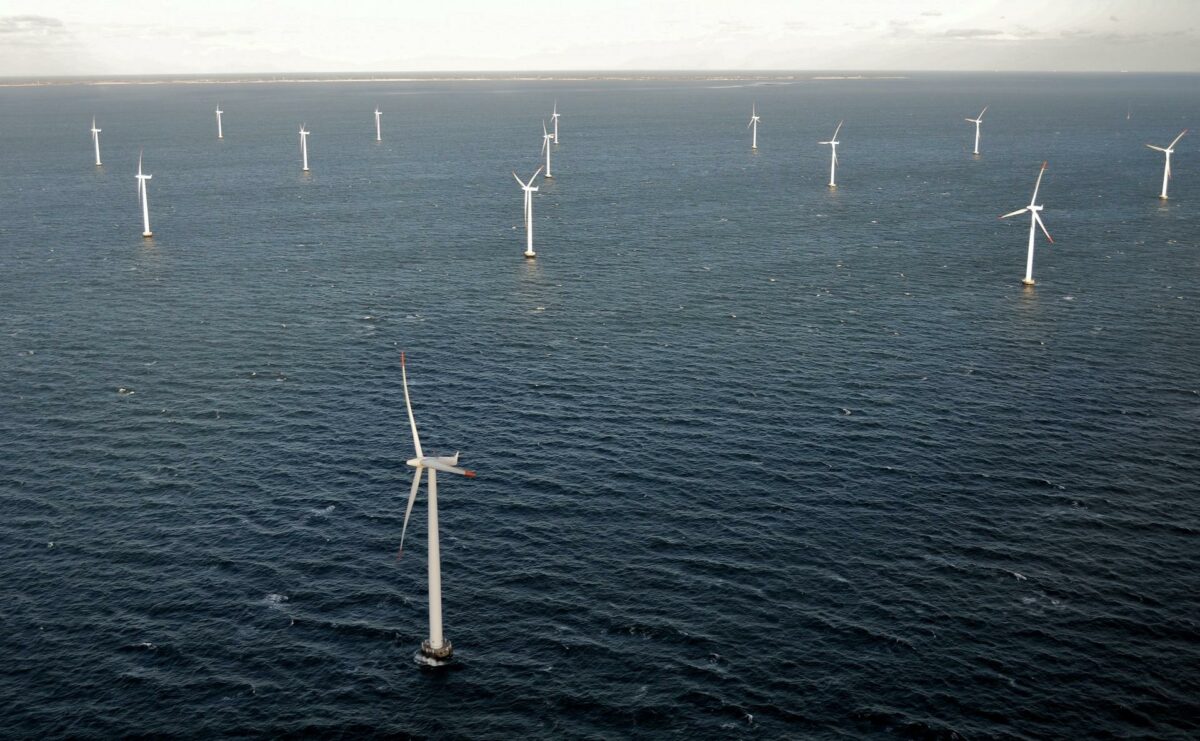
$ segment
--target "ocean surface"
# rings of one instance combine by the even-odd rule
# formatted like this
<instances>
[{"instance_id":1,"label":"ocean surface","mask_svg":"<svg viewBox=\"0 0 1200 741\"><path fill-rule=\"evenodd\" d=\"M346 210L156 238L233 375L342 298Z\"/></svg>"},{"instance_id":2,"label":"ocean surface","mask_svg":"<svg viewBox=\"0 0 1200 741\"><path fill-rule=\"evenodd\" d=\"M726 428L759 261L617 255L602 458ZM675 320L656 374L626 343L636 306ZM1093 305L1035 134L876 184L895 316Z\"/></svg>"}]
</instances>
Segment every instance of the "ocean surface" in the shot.
<instances>
[{"instance_id":1,"label":"ocean surface","mask_svg":"<svg viewBox=\"0 0 1200 741\"><path fill-rule=\"evenodd\" d=\"M1163 155L1146 149L1200 123L1200 78L1193 76L914 75L903 79L469 81L0 87L0 734L15 737L398 735L443 738L1197 738L1200 722L1200 131L1178 143L1170 201L1159 201ZM457 669L431 673L412 659L427 630L425 494L422 488L403 559L396 556L413 455L399 376L403 349L425 451L461 452L477 480L443 476L439 490L446 635L456 647ZM556 100L562 117L552 173L534 197L536 262L523 260L521 178L538 168L542 122ZM1032 289L1022 287L1028 220L996 218L1027 203L1041 162L1049 162L1040 197L1054 245L1039 237ZM134 174L143 149L154 239L143 241ZM828 189L829 136L842 118L837 191ZM972 157L973 116L987 104L981 158ZM299 125L308 124L311 174L300 172ZM97 116L104 166L94 167L89 128ZM752 102L762 117L757 153L746 129ZM383 110L383 143L374 142L374 106ZM217 141L213 109L223 107L225 140Z\"/></svg>"}]
</instances>

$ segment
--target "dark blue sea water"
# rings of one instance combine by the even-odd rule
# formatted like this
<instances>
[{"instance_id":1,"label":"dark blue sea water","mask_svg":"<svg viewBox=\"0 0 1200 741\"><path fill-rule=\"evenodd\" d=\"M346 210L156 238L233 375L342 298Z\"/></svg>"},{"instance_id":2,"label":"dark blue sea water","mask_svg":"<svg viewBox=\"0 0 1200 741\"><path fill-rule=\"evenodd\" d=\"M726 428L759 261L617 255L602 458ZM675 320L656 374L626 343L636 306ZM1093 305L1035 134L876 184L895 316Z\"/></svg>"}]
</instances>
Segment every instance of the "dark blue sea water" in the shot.
<instances>
[{"instance_id":1,"label":"dark blue sea water","mask_svg":"<svg viewBox=\"0 0 1200 741\"><path fill-rule=\"evenodd\" d=\"M1200 135L1179 142L1170 202L1159 201L1162 156L1145 148L1200 122L1197 77L930 75L897 80L800 80L785 84L659 80L66 86L0 88L0 698L5 736L408 734L452 738L1043 738L1195 738L1200 718ZM457 671L423 672L411 659L427 629L423 492L404 559L396 561L411 451L400 384L399 351L405 350L425 450L460 451L479 479L443 478L440 493L446 633L457 649ZM522 260L521 193L509 172L536 169L543 119L556 99L563 117L554 175L535 196L537 262ZM995 218L1027 203L1041 161L1050 161L1041 196L1054 246L1039 240L1033 289L1022 288L1027 220ZM144 147L155 239L143 241L133 173ZM843 118L837 192L829 191L827 137ZM971 157L972 117L986 103L982 158ZM308 123L312 175L301 175L297 129ZM96 115L106 164L94 168L88 130ZM757 154L745 127L753 101L763 118ZM384 143L374 143L373 106L383 108ZM225 141L216 141L213 108L224 107Z\"/></svg>"}]
</instances>

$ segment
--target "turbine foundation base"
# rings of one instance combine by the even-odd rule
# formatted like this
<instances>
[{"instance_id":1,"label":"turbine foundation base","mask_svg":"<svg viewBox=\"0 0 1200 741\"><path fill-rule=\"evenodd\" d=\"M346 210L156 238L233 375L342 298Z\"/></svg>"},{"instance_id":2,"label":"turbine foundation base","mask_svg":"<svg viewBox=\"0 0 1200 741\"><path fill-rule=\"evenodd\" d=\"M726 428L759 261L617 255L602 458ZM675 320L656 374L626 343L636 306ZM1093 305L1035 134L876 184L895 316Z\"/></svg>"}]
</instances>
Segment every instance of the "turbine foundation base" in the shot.
<instances>
[{"instance_id":1,"label":"turbine foundation base","mask_svg":"<svg viewBox=\"0 0 1200 741\"><path fill-rule=\"evenodd\" d=\"M153 233L154 232L146 231L142 234L143 238L149 238L153 237Z\"/></svg>"},{"instance_id":2,"label":"turbine foundation base","mask_svg":"<svg viewBox=\"0 0 1200 741\"><path fill-rule=\"evenodd\" d=\"M536 253L532 252L526 252L522 255L527 259L536 259Z\"/></svg>"},{"instance_id":3,"label":"turbine foundation base","mask_svg":"<svg viewBox=\"0 0 1200 741\"><path fill-rule=\"evenodd\" d=\"M1025 286L1031 286L1035 285L1035 281L1032 279L1023 279L1022 282Z\"/></svg>"},{"instance_id":4,"label":"turbine foundation base","mask_svg":"<svg viewBox=\"0 0 1200 741\"><path fill-rule=\"evenodd\" d=\"M451 642L447 640L438 648L433 648L428 640L422 641L420 652L425 659L438 663L443 663L447 662L452 658L453 652L453 648Z\"/></svg>"}]
</instances>

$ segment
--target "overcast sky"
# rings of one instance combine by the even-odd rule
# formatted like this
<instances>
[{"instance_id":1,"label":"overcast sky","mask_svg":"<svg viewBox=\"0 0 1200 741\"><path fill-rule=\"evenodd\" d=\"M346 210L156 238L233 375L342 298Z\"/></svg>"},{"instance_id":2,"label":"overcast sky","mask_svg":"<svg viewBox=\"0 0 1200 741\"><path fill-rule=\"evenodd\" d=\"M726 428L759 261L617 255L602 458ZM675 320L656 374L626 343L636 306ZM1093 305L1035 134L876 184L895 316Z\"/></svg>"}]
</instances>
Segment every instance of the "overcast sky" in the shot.
<instances>
[{"instance_id":1,"label":"overcast sky","mask_svg":"<svg viewBox=\"0 0 1200 741\"><path fill-rule=\"evenodd\" d=\"M825 0L640 0L345 0L341 2L226 0L0 0L0 76L273 72L428 71L711 70L1059 70L1200 71L1200 0Z\"/></svg>"}]
</instances>

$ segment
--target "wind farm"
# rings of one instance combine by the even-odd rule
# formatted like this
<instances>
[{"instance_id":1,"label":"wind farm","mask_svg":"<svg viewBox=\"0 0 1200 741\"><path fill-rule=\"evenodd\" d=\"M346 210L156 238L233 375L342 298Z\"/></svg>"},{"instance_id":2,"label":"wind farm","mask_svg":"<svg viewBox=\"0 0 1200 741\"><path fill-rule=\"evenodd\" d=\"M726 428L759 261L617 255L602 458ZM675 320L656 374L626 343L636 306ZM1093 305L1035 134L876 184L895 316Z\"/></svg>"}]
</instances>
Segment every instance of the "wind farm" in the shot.
<instances>
[{"instance_id":1,"label":"wind farm","mask_svg":"<svg viewBox=\"0 0 1200 741\"><path fill-rule=\"evenodd\" d=\"M1200 178L1190 132L1200 111L1200 64L1188 57L1200 8L1145 15L1129 0L1104 5L880 4L863 18L831 5L544 6L326 7L303 0L287 8L189 8L51 7L0 12L0 63L24 77L0 78L0 598L6 606L1 692L12 737L499 738L1191 738L1197 735L1192 557L1200 527L1199 475Z\"/></svg>"}]
</instances>

